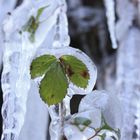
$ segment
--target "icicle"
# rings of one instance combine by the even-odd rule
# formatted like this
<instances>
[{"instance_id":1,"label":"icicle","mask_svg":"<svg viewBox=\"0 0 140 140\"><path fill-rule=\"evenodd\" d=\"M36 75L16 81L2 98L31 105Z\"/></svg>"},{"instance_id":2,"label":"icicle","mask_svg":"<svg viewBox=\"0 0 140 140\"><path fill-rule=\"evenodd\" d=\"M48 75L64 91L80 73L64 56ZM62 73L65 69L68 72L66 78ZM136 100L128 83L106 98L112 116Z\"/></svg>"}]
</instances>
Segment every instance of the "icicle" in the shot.
<instances>
[{"instance_id":1,"label":"icicle","mask_svg":"<svg viewBox=\"0 0 140 140\"><path fill-rule=\"evenodd\" d=\"M112 46L115 50L117 47L117 43L115 29L115 18L116 20L115 15L115 4L114 0L104 0L105 5L106 9L106 13L108 25L109 30L112 43Z\"/></svg>"},{"instance_id":2,"label":"icicle","mask_svg":"<svg viewBox=\"0 0 140 140\"><path fill-rule=\"evenodd\" d=\"M64 0L58 0L58 1L60 8L60 12L57 18L57 22L55 26L55 31L56 29L55 33L53 45L53 47L57 48L58 47L65 47L69 46L70 42L70 38L68 34L68 20L66 15L66 11L67 9L66 4Z\"/></svg>"}]
</instances>

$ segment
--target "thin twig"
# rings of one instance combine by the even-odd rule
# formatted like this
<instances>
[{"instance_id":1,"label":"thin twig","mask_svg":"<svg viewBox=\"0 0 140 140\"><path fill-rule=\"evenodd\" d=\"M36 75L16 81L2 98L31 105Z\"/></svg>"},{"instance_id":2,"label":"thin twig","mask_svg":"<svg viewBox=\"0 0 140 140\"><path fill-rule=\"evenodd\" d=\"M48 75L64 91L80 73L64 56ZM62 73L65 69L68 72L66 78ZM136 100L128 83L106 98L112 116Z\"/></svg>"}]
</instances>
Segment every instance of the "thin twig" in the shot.
<instances>
[{"instance_id":1,"label":"thin twig","mask_svg":"<svg viewBox=\"0 0 140 140\"><path fill-rule=\"evenodd\" d=\"M94 135L87 139L88 140L90 140L98 135L98 133L103 129L100 129L96 131Z\"/></svg>"},{"instance_id":2,"label":"thin twig","mask_svg":"<svg viewBox=\"0 0 140 140\"><path fill-rule=\"evenodd\" d=\"M61 128L60 133L60 140L63 140L64 138L64 129L63 131L64 127L64 112L63 108L64 110L63 103L62 101L60 104L59 102L59 110L60 124L60 128L61 126L60 130Z\"/></svg>"}]
</instances>

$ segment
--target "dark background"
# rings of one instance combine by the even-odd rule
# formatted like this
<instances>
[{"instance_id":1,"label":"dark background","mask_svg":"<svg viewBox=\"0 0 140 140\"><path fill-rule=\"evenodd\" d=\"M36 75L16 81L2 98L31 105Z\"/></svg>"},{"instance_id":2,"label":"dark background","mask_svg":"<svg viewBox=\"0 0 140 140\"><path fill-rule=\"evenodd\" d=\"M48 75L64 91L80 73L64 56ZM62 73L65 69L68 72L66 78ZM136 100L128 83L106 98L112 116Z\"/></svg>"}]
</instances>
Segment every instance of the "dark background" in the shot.
<instances>
[{"instance_id":1,"label":"dark background","mask_svg":"<svg viewBox=\"0 0 140 140\"><path fill-rule=\"evenodd\" d=\"M111 66L115 61L116 53L116 51L112 49L111 44L111 42L107 26L107 21L105 13L105 9L104 5L103 0L77 0L77 6L75 3L71 5L71 0L67 0L68 6L68 11L69 31L71 39L71 46L78 48L85 52L93 61L96 65L98 70L98 77L95 89L98 88L105 89L105 80L104 76L106 72L106 68ZM71 109L72 107L71 113L73 113L77 112L78 106L80 101L83 96L77 95L73 96L73 97L71 101ZM112 71L112 76L114 72L115 74L115 67Z\"/></svg>"}]
</instances>

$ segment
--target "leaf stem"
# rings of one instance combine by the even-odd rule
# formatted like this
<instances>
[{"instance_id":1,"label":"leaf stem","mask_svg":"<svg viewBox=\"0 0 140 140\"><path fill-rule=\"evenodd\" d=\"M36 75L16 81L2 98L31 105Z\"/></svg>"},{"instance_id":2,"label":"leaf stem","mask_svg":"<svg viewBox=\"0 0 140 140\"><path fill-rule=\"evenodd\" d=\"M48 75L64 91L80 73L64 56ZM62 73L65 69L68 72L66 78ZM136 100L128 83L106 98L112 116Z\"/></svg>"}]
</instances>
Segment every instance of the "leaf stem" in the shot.
<instances>
[{"instance_id":1,"label":"leaf stem","mask_svg":"<svg viewBox=\"0 0 140 140\"><path fill-rule=\"evenodd\" d=\"M98 135L98 133L103 129L100 129L96 131L94 135L87 139L88 140L90 140Z\"/></svg>"}]
</instances>

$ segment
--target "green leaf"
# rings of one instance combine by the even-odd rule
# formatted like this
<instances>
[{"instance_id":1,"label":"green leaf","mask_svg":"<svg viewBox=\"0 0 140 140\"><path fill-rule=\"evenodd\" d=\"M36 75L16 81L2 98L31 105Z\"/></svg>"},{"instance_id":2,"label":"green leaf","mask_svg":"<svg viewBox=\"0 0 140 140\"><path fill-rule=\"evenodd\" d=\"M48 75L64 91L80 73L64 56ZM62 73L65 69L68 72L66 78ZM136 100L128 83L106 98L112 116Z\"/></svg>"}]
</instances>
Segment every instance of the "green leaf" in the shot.
<instances>
[{"instance_id":1,"label":"green leaf","mask_svg":"<svg viewBox=\"0 0 140 140\"><path fill-rule=\"evenodd\" d=\"M40 22L39 21L39 18L45 9L45 8L49 6L45 6L40 8L39 8L37 12L36 21Z\"/></svg>"},{"instance_id":2,"label":"green leaf","mask_svg":"<svg viewBox=\"0 0 140 140\"><path fill-rule=\"evenodd\" d=\"M50 67L48 71L47 71L45 76L41 82L39 91L40 95L40 96L44 102L45 102L49 105L57 104L61 102L65 96L67 92L68 84L67 78L59 62L54 62L56 63L53 63Z\"/></svg>"},{"instance_id":3,"label":"green leaf","mask_svg":"<svg viewBox=\"0 0 140 140\"><path fill-rule=\"evenodd\" d=\"M28 22L27 23L23 28L23 30L29 32L30 34L29 38L31 42L34 42L35 40L35 33L39 25L39 22L36 22L36 20L34 16L31 16Z\"/></svg>"},{"instance_id":4,"label":"green leaf","mask_svg":"<svg viewBox=\"0 0 140 140\"><path fill-rule=\"evenodd\" d=\"M112 129L108 124L106 124L101 128L103 129L111 131L114 131L113 127Z\"/></svg>"},{"instance_id":5,"label":"green leaf","mask_svg":"<svg viewBox=\"0 0 140 140\"><path fill-rule=\"evenodd\" d=\"M34 16L31 16L27 22L26 25L23 26L23 30L25 31L29 31L31 26L34 21L35 23L35 19Z\"/></svg>"},{"instance_id":6,"label":"green leaf","mask_svg":"<svg viewBox=\"0 0 140 140\"><path fill-rule=\"evenodd\" d=\"M108 125L102 113L102 129L109 130L110 131L114 131L114 129Z\"/></svg>"},{"instance_id":7,"label":"green leaf","mask_svg":"<svg viewBox=\"0 0 140 140\"><path fill-rule=\"evenodd\" d=\"M112 127L108 125L102 113L102 125L101 130L107 130L115 133L119 139L120 137L120 130L119 129L117 130L113 129Z\"/></svg>"},{"instance_id":8,"label":"green leaf","mask_svg":"<svg viewBox=\"0 0 140 140\"><path fill-rule=\"evenodd\" d=\"M76 117L74 120L74 124L76 125L80 125L89 126L91 124L91 120L87 119L89 118L81 117Z\"/></svg>"},{"instance_id":9,"label":"green leaf","mask_svg":"<svg viewBox=\"0 0 140 140\"><path fill-rule=\"evenodd\" d=\"M88 84L89 77L89 73L87 68L85 64L80 60L75 57L76 56L67 55L63 55L60 59L60 61L65 69L65 71L71 82L72 82L77 86L81 87L82 88L86 88Z\"/></svg>"},{"instance_id":10,"label":"green leaf","mask_svg":"<svg viewBox=\"0 0 140 140\"><path fill-rule=\"evenodd\" d=\"M31 42L34 42L35 40L35 35L37 28L38 30L39 25L40 21L39 23L39 18L42 13L46 7L47 7L49 6L45 6L40 8L39 9L37 12L37 16L36 17L32 16L30 18L26 24L23 28L23 30L29 32L30 34L29 38Z\"/></svg>"},{"instance_id":11,"label":"green leaf","mask_svg":"<svg viewBox=\"0 0 140 140\"><path fill-rule=\"evenodd\" d=\"M31 78L33 79L37 77L41 76L46 73L49 68L53 63L57 61L56 57L52 55L45 55L38 57L32 61L30 68Z\"/></svg>"},{"instance_id":12,"label":"green leaf","mask_svg":"<svg viewBox=\"0 0 140 140\"><path fill-rule=\"evenodd\" d=\"M102 135L97 135L102 139L100 140L105 140L106 136L106 134L104 132Z\"/></svg>"}]
</instances>

